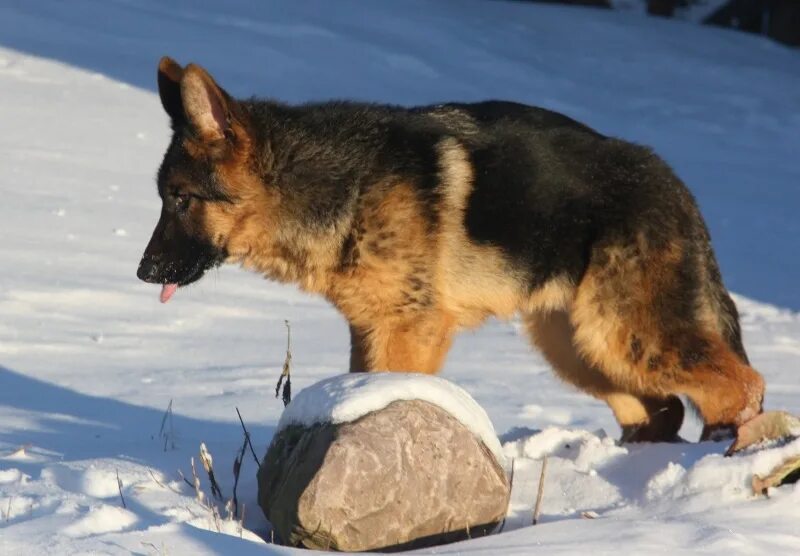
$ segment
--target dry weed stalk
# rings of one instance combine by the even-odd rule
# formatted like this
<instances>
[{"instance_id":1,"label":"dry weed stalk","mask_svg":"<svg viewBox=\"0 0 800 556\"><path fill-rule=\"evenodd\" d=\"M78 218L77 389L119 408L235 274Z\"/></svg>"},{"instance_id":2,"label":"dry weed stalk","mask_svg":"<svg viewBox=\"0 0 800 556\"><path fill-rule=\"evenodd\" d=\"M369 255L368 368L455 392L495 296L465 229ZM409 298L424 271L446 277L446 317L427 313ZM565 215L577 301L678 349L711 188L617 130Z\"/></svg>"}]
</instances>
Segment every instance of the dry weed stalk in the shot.
<instances>
[{"instance_id":1,"label":"dry weed stalk","mask_svg":"<svg viewBox=\"0 0 800 556\"><path fill-rule=\"evenodd\" d=\"M143 541L140 543L144 546L149 548L153 550L155 554L162 555L166 555L167 551L163 543L162 544L162 548L159 549L154 543L150 542Z\"/></svg>"},{"instance_id":2,"label":"dry weed stalk","mask_svg":"<svg viewBox=\"0 0 800 556\"><path fill-rule=\"evenodd\" d=\"M213 467L213 459L204 442L201 442L200 447L200 458L203 466L208 476L212 495L218 500L222 502L223 498L222 493L218 483L216 480Z\"/></svg>"},{"instance_id":3,"label":"dry weed stalk","mask_svg":"<svg viewBox=\"0 0 800 556\"><path fill-rule=\"evenodd\" d=\"M245 434L244 441L234 461L233 468L233 472L234 478L232 504L234 517L238 517L238 501L237 490L240 477L242 465L249 438L246 432Z\"/></svg>"},{"instance_id":4,"label":"dry weed stalk","mask_svg":"<svg viewBox=\"0 0 800 556\"><path fill-rule=\"evenodd\" d=\"M291 351L291 329L289 321L285 319L285 324L287 328L287 350L283 368L276 387L275 396L278 397L281 389L281 385L283 384L282 396L281 395L284 406L288 405L291 401L291 376L290 378L292 356Z\"/></svg>"},{"instance_id":5,"label":"dry weed stalk","mask_svg":"<svg viewBox=\"0 0 800 556\"><path fill-rule=\"evenodd\" d=\"M173 400L171 399L162 418L159 434L159 437L163 439L164 443L164 451L166 452L169 446L170 449L174 450L176 446L175 443L174 424L173 417Z\"/></svg>"},{"instance_id":6,"label":"dry weed stalk","mask_svg":"<svg viewBox=\"0 0 800 556\"><path fill-rule=\"evenodd\" d=\"M201 505L205 505L205 495L201 488L200 481L199 477L196 471L195 462L194 457L191 457L190 460L193 479L193 483L190 483L193 487L195 491L197 500Z\"/></svg>"},{"instance_id":7,"label":"dry weed stalk","mask_svg":"<svg viewBox=\"0 0 800 556\"><path fill-rule=\"evenodd\" d=\"M533 516L532 524L535 525L538 523L540 515L543 496L544 490L544 485L548 458L546 456L542 459L542 464L539 482L537 496Z\"/></svg>"},{"instance_id":8,"label":"dry weed stalk","mask_svg":"<svg viewBox=\"0 0 800 556\"><path fill-rule=\"evenodd\" d=\"M156 484L165 489L167 489L177 494L182 494L180 491L159 480L155 475L152 469L148 468L149 474ZM179 472L180 475L183 479L183 475Z\"/></svg>"},{"instance_id":9,"label":"dry weed stalk","mask_svg":"<svg viewBox=\"0 0 800 556\"><path fill-rule=\"evenodd\" d=\"M119 494L121 501L123 509L127 509L127 507L123 494L122 489L123 491L123 484L120 478L119 473L117 468L116 471L116 477Z\"/></svg>"},{"instance_id":10,"label":"dry weed stalk","mask_svg":"<svg viewBox=\"0 0 800 556\"><path fill-rule=\"evenodd\" d=\"M7 505L7 509L4 511L3 520L6 522L10 521L11 515L12 504L14 497L13 495L9 497Z\"/></svg>"},{"instance_id":11,"label":"dry weed stalk","mask_svg":"<svg viewBox=\"0 0 800 556\"><path fill-rule=\"evenodd\" d=\"M258 467L260 467L260 463L253 447L250 434L246 427L238 407L237 406L236 411L245 436L246 441L249 447L255 462Z\"/></svg>"},{"instance_id":12,"label":"dry weed stalk","mask_svg":"<svg viewBox=\"0 0 800 556\"><path fill-rule=\"evenodd\" d=\"M221 532L220 520L220 516L218 508L215 504L209 504L209 508L213 519L213 523L217 532Z\"/></svg>"},{"instance_id":13,"label":"dry weed stalk","mask_svg":"<svg viewBox=\"0 0 800 556\"><path fill-rule=\"evenodd\" d=\"M193 488L196 495L196 499L204 509L210 513L209 527L221 533L222 527L222 520L220 506L212 501L212 497L207 497L201 487L201 481L197 471L194 458L190 458L192 474L192 480L187 479L179 469L178 473L180 478ZM208 476L211 487L213 498L220 502L224 500L221 490L215 476L213 466L213 457L204 442L200 444L200 459ZM237 521L240 538L243 537L245 504L242 504L242 515L238 520L238 502L236 498L236 484L239 482L235 464L234 476L235 474L234 498L226 500L223 507L226 513L225 521ZM246 450L246 443L240 450L236 460L239 464L239 472L241 468L241 461ZM155 476L151 470L151 476L158 485L165 486Z\"/></svg>"}]
</instances>

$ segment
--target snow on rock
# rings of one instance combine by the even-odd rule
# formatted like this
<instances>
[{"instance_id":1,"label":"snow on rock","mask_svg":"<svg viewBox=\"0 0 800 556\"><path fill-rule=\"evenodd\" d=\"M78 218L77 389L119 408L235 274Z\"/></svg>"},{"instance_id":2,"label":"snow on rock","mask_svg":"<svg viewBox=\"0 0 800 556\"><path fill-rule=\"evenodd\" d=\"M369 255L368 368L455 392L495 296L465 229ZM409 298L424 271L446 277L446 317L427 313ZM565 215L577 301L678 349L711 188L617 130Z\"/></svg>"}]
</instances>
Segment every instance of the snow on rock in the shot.
<instances>
[{"instance_id":1,"label":"snow on rock","mask_svg":"<svg viewBox=\"0 0 800 556\"><path fill-rule=\"evenodd\" d=\"M503 452L491 421L486 412L464 389L442 378L417 373L373 372L340 375L325 379L302 390L286 408L277 426L276 433L293 424L308 426L318 423L343 423L353 421L370 413L382 409L397 400L420 400L436 405L454 417L477 436L493 453L499 462L504 462Z\"/></svg>"}]
</instances>

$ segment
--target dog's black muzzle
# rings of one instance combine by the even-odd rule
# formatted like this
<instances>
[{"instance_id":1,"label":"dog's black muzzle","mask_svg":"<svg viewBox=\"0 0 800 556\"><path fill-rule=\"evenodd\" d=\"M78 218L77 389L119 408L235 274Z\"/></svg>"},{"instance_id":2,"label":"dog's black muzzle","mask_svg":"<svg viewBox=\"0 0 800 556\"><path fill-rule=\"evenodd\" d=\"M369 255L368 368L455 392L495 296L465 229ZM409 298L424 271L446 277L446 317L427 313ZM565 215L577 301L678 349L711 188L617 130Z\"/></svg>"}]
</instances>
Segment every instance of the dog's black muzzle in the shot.
<instances>
[{"instance_id":1,"label":"dog's black muzzle","mask_svg":"<svg viewBox=\"0 0 800 556\"><path fill-rule=\"evenodd\" d=\"M179 241L166 241L154 234L143 255L137 270L137 277L146 283L161 284L177 284L183 286L199 280L207 270L220 264L225 260L226 256L225 250L217 248L212 245L187 236L181 237Z\"/></svg>"}]
</instances>

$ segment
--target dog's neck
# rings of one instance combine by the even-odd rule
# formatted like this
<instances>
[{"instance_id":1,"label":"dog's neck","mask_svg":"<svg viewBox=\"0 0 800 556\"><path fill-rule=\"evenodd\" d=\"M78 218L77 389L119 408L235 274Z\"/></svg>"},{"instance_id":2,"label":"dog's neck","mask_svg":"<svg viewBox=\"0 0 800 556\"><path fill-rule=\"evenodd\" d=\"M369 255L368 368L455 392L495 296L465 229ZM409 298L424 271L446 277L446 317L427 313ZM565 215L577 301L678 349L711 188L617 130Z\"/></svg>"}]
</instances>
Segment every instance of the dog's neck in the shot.
<instances>
[{"instance_id":1,"label":"dog's neck","mask_svg":"<svg viewBox=\"0 0 800 556\"><path fill-rule=\"evenodd\" d=\"M257 172L264 187L270 189L278 198L274 233L256 239L246 256L238 258L242 265L275 280L297 284L306 291L327 295L332 275L341 271L348 249L348 238L352 237L354 223L357 219L359 197L364 184L370 181L374 161L364 157L358 158L347 151L346 144L353 138L345 127L332 137L316 128L331 125L315 113L315 107L289 107L266 101L248 101L243 104L250 119L250 128L253 135L253 150L250 163Z\"/></svg>"}]
</instances>

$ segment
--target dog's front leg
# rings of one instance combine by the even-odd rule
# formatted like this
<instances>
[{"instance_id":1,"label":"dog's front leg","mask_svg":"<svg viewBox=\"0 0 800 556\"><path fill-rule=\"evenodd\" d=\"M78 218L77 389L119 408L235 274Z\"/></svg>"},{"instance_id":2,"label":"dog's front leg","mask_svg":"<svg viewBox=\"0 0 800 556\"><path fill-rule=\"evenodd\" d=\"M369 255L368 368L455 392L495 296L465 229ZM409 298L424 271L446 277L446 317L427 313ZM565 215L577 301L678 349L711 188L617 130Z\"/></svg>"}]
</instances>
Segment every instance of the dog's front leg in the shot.
<instances>
[{"instance_id":1,"label":"dog's front leg","mask_svg":"<svg viewBox=\"0 0 800 556\"><path fill-rule=\"evenodd\" d=\"M362 327L351 324L351 347L350 372L371 371L387 371L418 372L433 374L439 371L451 346L455 330L454 319L441 312L426 312L411 318L389 319Z\"/></svg>"},{"instance_id":2,"label":"dog's front leg","mask_svg":"<svg viewBox=\"0 0 800 556\"><path fill-rule=\"evenodd\" d=\"M367 365L367 345L366 334L362 333L360 329L351 324L350 325L351 346L349 372L365 372L371 370Z\"/></svg>"}]
</instances>

